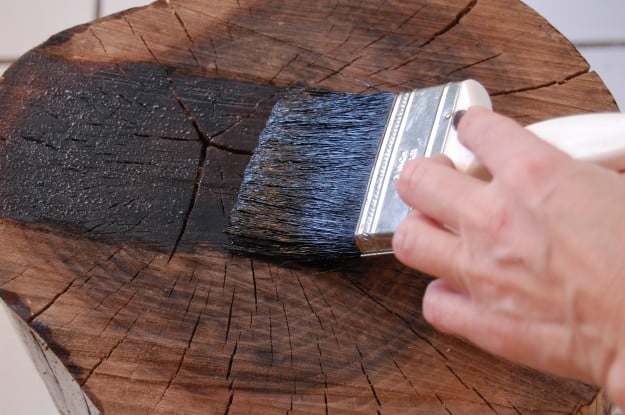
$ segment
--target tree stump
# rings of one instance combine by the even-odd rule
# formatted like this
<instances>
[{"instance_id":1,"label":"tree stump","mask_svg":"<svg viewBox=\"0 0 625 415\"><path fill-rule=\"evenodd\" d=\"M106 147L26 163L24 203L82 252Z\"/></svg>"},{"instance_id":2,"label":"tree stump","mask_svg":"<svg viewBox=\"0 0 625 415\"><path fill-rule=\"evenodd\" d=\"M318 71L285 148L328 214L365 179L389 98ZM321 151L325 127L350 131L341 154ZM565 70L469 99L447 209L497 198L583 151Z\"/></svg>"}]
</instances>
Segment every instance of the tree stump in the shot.
<instances>
[{"instance_id":1,"label":"tree stump","mask_svg":"<svg viewBox=\"0 0 625 415\"><path fill-rule=\"evenodd\" d=\"M569 113L617 110L609 91L571 44L535 12L517 0L357 1L170 0L131 10L62 32L20 58L0 81L0 294L51 346L104 413L329 414L600 413L596 387L548 375L491 356L459 339L438 333L423 320L419 306L428 278L405 268L389 257L315 266L229 256L223 249L223 230L247 162L274 102L286 87L302 85L352 92L402 91L471 77L487 86L497 110L526 123Z\"/></svg>"}]
</instances>

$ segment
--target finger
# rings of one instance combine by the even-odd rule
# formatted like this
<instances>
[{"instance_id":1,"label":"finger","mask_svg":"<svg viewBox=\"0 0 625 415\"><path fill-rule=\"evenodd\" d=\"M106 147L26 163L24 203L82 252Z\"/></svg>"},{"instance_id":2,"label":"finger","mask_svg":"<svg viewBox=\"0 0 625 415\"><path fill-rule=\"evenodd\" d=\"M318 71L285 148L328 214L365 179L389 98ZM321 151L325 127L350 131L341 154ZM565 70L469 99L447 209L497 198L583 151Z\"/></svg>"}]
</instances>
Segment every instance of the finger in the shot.
<instances>
[{"instance_id":1,"label":"finger","mask_svg":"<svg viewBox=\"0 0 625 415\"><path fill-rule=\"evenodd\" d=\"M470 176L460 173L452 168L449 162L445 162L443 158L434 159L418 158L406 163L397 182L397 192L404 202L421 213L453 229L458 229L459 217L463 214L474 209L471 205L475 199L474 195L478 189L484 186L484 182Z\"/></svg>"},{"instance_id":2,"label":"finger","mask_svg":"<svg viewBox=\"0 0 625 415\"><path fill-rule=\"evenodd\" d=\"M458 124L458 137L461 143L473 152L476 157L493 175L499 171L510 170L510 163L519 160L529 159L534 160L546 160L552 157L567 157L551 145L540 139L511 119L483 108L472 107L463 115Z\"/></svg>"},{"instance_id":3,"label":"finger","mask_svg":"<svg viewBox=\"0 0 625 415\"><path fill-rule=\"evenodd\" d=\"M449 168L455 169L455 167L454 163L449 157L444 154L440 153L438 153L428 158L432 161L440 164L444 166L451 167Z\"/></svg>"},{"instance_id":4,"label":"finger","mask_svg":"<svg viewBox=\"0 0 625 415\"><path fill-rule=\"evenodd\" d=\"M443 228L418 212L411 212L400 224L393 235L393 251L398 260L410 267L433 276L453 278L454 272L451 265L454 261L449 261L450 255L458 251L460 241L458 236Z\"/></svg>"},{"instance_id":5,"label":"finger","mask_svg":"<svg viewBox=\"0 0 625 415\"><path fill-rule=\"evenodd\" d=\"M423 312L425 319L438 330L463 337L490 353L543 370L552 371L565 376L581 376L580 370L572 366L569 357L563 350L570 343L570 337L567 333L566 327L553 323L537 321L509 314L492 312L489 307L477 303L467 294L448 281L441 279L429 282L423 301ZM555 347L544 347L551 344Z\"/></svg>"}]
</instances>

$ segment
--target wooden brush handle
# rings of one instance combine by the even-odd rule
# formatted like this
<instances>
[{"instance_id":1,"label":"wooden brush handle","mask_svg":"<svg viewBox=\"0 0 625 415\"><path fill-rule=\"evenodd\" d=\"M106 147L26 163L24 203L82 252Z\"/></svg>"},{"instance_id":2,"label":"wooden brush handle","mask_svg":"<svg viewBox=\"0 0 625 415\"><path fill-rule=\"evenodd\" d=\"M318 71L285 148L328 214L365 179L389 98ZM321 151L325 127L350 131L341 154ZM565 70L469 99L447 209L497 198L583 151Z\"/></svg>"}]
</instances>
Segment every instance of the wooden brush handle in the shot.
<instances>
[{"instance_id":1,"label":"wooden brush handle","mask_svg":"<svg viewBox=\"0 0 625 415\"><path fill-rule=\"evenodd\" d=\"M587 114L560 117L539 122L525 127L544 140L577 159L593 162L615 170L625 170L625 113L591 113Z\"/></svg>"}]
</instances>

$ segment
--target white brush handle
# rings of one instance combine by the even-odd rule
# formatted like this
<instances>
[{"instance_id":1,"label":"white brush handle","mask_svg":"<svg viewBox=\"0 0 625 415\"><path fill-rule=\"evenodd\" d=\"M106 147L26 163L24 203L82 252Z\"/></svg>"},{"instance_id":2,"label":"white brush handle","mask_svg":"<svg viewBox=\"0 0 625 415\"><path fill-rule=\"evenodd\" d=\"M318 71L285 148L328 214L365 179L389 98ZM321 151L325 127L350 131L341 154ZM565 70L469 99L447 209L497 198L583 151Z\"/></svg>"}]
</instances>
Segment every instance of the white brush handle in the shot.
<instances>
[{"instance_id":1,"label":"white brush handle","mask_svg":"<svg viewBox=\"0 0 625 415\"><path fill-rule=\"evenodd\" d=\"M592 162L614 170L625 170L625 113L591 113L587 114L560 117L532 124L525 127L539 137L572 156L573 158Z\"/></svg>"},{"instance_id":2,"label":"white brush handle","mask_svg":"<svg viewBox=\"0 0 625 415\"><path fill-rule=\"evenodd\" d=\"M625 171L625 113L590 113L584 114L554 118L529 125L525 127L540 138L576 159L592 162L617 171ZM460 144L457 140L457 136L453 131L453 137L445 152L454 162L458 170L483 179L489 179L490 175L469 150Z\"/></svg>"}]
</instances>

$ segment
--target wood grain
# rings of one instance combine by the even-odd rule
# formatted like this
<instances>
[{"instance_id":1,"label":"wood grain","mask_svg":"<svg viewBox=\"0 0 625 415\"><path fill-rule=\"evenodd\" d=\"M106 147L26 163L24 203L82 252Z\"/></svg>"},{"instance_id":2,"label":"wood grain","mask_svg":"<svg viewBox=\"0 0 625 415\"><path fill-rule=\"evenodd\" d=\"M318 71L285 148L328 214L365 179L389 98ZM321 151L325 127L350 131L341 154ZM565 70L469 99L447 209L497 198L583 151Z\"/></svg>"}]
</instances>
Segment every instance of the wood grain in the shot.
<instances>
[{"instance_id":1,"label":"wood grain","mask_svg":"<svg viewBox=\"0 0 625 415\"><path fill-rule=\"evenodd\" d=\"M230 256L222 251L223 227L236 196L243 171L273 103L285 87L303 85L353 92L397 91L471 77L485 83L498 110L525 123L574 112L616 110L613 98L572 45L545 21L518 1L340 1L336 2L171 0L132 10L65 31L22 57L0 82L0 295L48 341L103 413L327 413L456 413L575 413L605 406L594 401L597 388L548 375L497 359L458 339L437 333L421 318L420 301L429 278L407 269L390 258L313 267Z\"/></svg>"}]
</instances>

